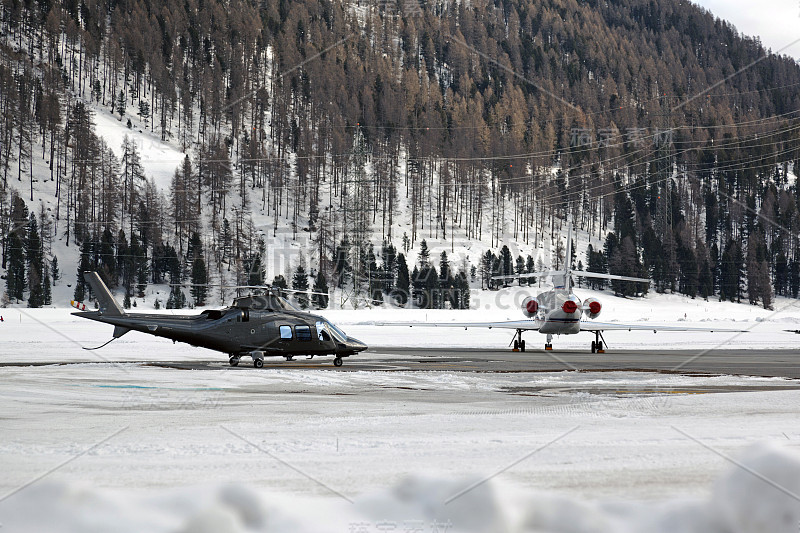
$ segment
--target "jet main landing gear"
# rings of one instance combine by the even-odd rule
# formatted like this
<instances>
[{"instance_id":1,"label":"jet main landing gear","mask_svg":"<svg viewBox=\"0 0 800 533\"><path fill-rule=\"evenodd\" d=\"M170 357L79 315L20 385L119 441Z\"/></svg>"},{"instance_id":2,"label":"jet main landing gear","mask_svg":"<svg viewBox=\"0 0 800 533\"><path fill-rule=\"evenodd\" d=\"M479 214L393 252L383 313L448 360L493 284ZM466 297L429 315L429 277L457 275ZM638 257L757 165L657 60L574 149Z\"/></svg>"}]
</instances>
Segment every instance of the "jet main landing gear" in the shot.
<instances>
[{"instance_id":1,"label":"jet main landing gear","mask_svg":"<svg viewBox=\"0 0 800 533\"><path fill-rule=\"evenodd\" d=\"M341 357L336 357L333 362L334 366L337 367L341 367L343 363L343 361Z\"/></svg>"},{"instance_id":2,"label":"jet main landing gear","mask_svg":"<svg viewBox=\"0 0 800 533\"><path fill-rule=\"evenodd\" d=\"M595 332L596 340L591 342L591 353L605 353L604 346L604 340L602 336L602 332L598 330Z\"/></svg>"},{"instance_id":3,"label":"jet main landing gear","mask_svg":"<svg viewBox=\"0 0 800 533\"><path fill-rule=\"evenodd\" d=\"M518 329L513 340L513 350L511 351L518 352L525 352L525 342L522 338L522 330Z\"/></svg>"}]
</instances>

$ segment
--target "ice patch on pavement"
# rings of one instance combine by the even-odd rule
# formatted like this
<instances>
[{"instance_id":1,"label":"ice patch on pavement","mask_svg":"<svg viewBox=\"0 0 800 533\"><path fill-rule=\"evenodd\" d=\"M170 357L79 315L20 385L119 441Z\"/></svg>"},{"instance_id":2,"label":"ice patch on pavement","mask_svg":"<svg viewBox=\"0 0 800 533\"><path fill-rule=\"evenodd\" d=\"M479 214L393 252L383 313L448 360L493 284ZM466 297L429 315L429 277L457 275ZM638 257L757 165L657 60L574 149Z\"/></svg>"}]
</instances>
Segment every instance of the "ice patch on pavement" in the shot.
<instances>
[{"instance_id":1,"label":"ice patch on pavement","mask_svg":"<svg viewBox=\"0 0 800 533\"><path fill-rule=\"evenodd\" d=\"M800 522L800 455L775 444L758 444L748 449L715 484L709 498L697 501L671 501L660 503L589 502L557 494L539 492L480 477L457 480L417 475L408 477L389 488L352 498L345 495L324 497L292 496L239 485L184 488L149 492L145 495L127 490L94 489L74 484L39 482L0 501L0 519L4 531L47 531L56 533L108 531L127 532L234 533L250 531L292 532L303 531L326 532L420 531L465 532L636 533L795 533Z\"/></svg>"}]
</instances>

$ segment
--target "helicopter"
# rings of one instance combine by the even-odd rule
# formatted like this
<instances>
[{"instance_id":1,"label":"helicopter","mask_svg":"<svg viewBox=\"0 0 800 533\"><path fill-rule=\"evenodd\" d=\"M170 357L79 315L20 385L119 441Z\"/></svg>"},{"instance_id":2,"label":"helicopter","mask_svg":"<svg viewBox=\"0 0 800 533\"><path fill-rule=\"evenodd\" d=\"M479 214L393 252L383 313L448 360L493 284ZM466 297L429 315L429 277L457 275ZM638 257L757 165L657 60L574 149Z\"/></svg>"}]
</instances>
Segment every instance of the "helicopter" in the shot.
<instances>
[{"instance_id":1,"label":"helicopter","mask_svg":"<svg viewBox=\"0 0 800 533\"><path fill-rule=\"evenodd\" d=\"M231 366L237 366L242 357L251 357L254 368L262 368L265 356L279 356L291 360L296 356L334 356L333 363L336 367L342 366L344 358L366 350L368 345L349 336L325 318L297 309L276 291L271 289L264 294L236 297L231 306L220 309L206 309L199 314L182 316L147 313L126 313L114 298L97 272L89 271L83 273L98 302L99 310L86 312L84 305L73 301L72 305L80 310L73 315L115 326L111 340L95 349L100 348L132 331L136 331L226 353Z\"/></svg>"}]
</instances>

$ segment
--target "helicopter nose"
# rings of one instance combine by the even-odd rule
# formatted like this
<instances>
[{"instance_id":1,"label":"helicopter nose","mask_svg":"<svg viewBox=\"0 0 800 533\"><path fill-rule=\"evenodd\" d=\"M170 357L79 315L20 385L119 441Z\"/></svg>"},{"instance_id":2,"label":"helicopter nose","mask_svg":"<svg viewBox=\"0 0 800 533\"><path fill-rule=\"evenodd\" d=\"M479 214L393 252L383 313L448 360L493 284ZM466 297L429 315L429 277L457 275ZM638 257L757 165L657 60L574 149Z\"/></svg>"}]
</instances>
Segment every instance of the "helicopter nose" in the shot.
<instances>
[{"instance_id":1,"label":"helicopter nose","mask_svg":"<svg viewBox=\"0 0 800 533\"><path fill-rule=\"evenodd\" d=\"M369 347L363 342L349 336L347 339L347 347L355 352L360 352L365 350Z\"/></svg>"}]
</instances>

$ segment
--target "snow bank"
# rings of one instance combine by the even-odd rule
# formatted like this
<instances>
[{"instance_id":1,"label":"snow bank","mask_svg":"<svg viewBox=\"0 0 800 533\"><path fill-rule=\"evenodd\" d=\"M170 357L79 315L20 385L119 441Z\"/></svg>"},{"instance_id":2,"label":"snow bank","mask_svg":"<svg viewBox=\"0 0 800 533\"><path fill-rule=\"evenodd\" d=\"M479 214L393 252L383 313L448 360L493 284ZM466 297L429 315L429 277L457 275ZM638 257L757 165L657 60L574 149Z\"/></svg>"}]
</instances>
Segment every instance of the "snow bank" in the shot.
<instances>
[{"instance_id":1,"label":"snow bank","mask_svg":"<svg viewBox=\"0 0 800 533\"><path fill-rule=\"evenodd\" d=\"M184 488L145 494L39 482L0 502L0 519L4 531L42 531L55 532L134 531L190 533L263 531L366 532L380 531L455 532L505 532L528 531L559 533L641 532L656 533L796 533L800 517L800 456L776 445L760 444L748 449L716 484L709 498L701 501L673 501L661 503L603 503L582 501L558 495L541 493L479 478L456 480L422 476L409 477L390 488L350 500L345 496L314 497L277 494L240 485Z\"/></svg>"}]
</instances>

